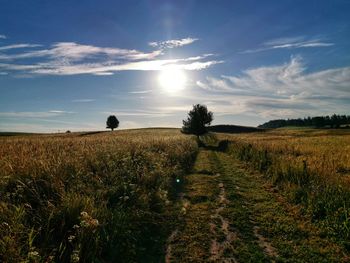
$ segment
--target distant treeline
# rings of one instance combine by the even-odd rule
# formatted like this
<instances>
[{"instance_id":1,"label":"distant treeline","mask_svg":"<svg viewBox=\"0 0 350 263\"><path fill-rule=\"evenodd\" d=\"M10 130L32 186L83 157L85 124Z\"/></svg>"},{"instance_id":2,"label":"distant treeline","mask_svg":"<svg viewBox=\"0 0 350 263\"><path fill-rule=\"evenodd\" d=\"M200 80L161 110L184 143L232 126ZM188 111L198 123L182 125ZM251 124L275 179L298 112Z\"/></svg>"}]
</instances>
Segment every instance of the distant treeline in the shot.
<instances>
[{"instance_id":1,"label":"distant treeline","mask_svg":"<svg viewBox=\"0 0 350 263\"><path fill-rule=\"evenodd\" d=\"M289 119L285 120L285 119L272 120L258 126L260 128L277 128L289 126L305 127L309 127L311 126L319 128L326 127L335 128L339 128L343 125L350 125L350 115L338 115L334 114L331 116L322 116L312 117L293 119Z\"/></svg>"},{"instance_id":2,"label":"distant treeline","mask_svg":"<svg viewBox=\"0 0 350 263\"><path fill-rule=\"evenodd\" d=\"M258 129L260 128L242 126L232 125L213 125L208 127L208 130L212 132L225 133L243 133L254 132L265 131L262 129Z\"/></svg>"}]
</instances>

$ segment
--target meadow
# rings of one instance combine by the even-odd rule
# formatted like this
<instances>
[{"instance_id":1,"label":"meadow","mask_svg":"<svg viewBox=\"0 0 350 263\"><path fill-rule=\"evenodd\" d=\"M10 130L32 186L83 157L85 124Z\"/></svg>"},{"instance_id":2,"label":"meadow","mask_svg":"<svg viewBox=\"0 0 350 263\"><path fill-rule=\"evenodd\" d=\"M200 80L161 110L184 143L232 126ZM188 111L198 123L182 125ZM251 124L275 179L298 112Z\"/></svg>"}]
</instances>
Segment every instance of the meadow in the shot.
<instances>
[{"instance_id":1,"label":"meadow","mask_svg":"<svg viewBox=\"0 0 350 263\"><path fill-rule=\"evenodd\" d=\"M238 239L232 241L234 245L231 253L243 262L255 255L258 259L285 258L301 259L308 257L322 258L324 253L335 260L338 249L350 250L350 132L346 130L296 129L281 129L239 134L217 133L202 138L203 142L199 148L195 137L183 134L177 129L141 129L110 132L37 135L17 135L0 137L0 262L163 262L165 256L175 261L187 257L184 252L202 244L202 256L210 257L210 239L216 240L209 227L212 220L212 211L221 211L222 222L228 222L225 229L229 238L236 230ZM303 219L299 225L313 225L306 231L282 222L281 218L270 218L273 225L265 226L265 216L277 216L275 206L281 211L286 210L280 202L279 194L283 196L292 206L296 206ZM276 255L266 254L263 249L258 253L257 237L253 229L259 226L276 248ZM216 199L223 199L217 187L219 180L226 187L227 195L226 206ZM260 178L254 175L257 170L274 188L267 190ZM255 210L264 196L265 208L271 215ZM172 246L173 252L169 257L168 238L178 233ZM287 213L283 220L293 222L301 218ZM316 238L311 235L315 225L321 231ZM287 231L290 239L282 240L287 234L280 234L281 228ZM323 249L320 243L324 237L328 240ZM315 247L305 253L310 241ZM274 203L266 196L274 196ZM188 257L196 255L188 251ZM246 219L255 216L252 222ZM179 200L180 191L184 199Z\"/></svg>"},{"instance_id":2,"label":"meadow","mask_svg":"<svg viewBox=\"0 0 350 263\"><path fill-rule=\"evenodd\" d=\"M196 142L189 136L182 135L178 129L145 129L91 134L71 134L0 137L0 262L156 262L164 253L164 243L173 219L169 209L185 175L192 166L197 150Z\"/></svg>"},{"instance_id":3,"label":"meadow","mask_svg":"<svg viewBox=\"0 0 350 263\"><path fill-rule=\"evenodd\" d=\"M300 205L302 213L309 218L324 230L326 235L330 235L349 249L350 245L350 136L349 130L317 129L278 129L260 133L242 134L219 134L218 139L228 142L227 152L247 163L253 168L264 174L275 185L275 190L283 193L292 204Z\"/></svg>"}]
</instances>

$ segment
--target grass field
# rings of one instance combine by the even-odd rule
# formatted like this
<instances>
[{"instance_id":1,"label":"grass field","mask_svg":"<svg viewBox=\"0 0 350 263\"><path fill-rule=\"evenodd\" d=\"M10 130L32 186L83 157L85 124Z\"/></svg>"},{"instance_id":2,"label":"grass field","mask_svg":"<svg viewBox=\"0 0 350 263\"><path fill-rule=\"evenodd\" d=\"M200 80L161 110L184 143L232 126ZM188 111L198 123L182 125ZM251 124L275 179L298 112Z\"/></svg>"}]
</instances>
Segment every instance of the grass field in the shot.
<instances>
[{"instance_id":1,"label":"grass field","mask_svg":"<svg viewBox=\"0 0 350 263\"><path fill-rule=\"evenodd\" d=\"M167 234L167 228L170 224L167 212L167 206L171 205L171 201L177 188L177 179L181 180L192 164L197 150L196 142L188 136L184 136L176 129L140 130L120 131L112 133L86 134L73 134L0 137L0 262L90 262L95 261L120 262L157 262L163 253L164 241Z\"/></svg>"},{"instance_id":2,"label":"grass field","mask_svg":"<svg viewBox=\"0 0 350 263\"><path fill-rule=\"evenodd\" d=\"M350 234L350 132L345 130L283 129L257 133L228 134L220 133L204 138L205 145L199 148L194 137L181 134L178 129L140 129L114 132L44 135L2 136L0 142L0 262L234 262L345 262L349 260Z\"/></svg>"},{"instance_id":3,"label":"grass field","mask_svg":"<svg viewBox=\"0 0 350 263\"><path fill-rule=\"evenodd\" d=\"M230 145L228 151L239 159L248 163L268 177L276 187L281 189L292 203L302 205L304 213L309 216L336 238L341 240L345 246L349 247L350 225L350 130L330 130L302 129L296 130L278 129L263 133L232 135L219 135L219 140L228 140Z\"/></svg>"}]
</instances>

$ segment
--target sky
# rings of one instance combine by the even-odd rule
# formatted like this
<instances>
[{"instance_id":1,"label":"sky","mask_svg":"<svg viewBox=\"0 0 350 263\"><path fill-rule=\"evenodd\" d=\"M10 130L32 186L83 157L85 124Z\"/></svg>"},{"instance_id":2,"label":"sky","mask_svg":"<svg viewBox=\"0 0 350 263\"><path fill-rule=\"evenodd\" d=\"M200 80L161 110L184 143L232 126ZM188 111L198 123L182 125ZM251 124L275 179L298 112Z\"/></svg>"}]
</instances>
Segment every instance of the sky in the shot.
<instances>
[{"instance_id":1,"label":"sky","mask_svg":"<svg viewBox=\"0 0 350 263\"><path fill-rule=\"evenodd\" d=\"M95 0L74 1L68 0L53 1L41 0L0 0L0 131L44 132L102 130L106 129L106 120L109 115L116 115L120 122L120 128L159 127L181 127L182 123L193 104L205 104L214 114L214 124L230 124L255 126L272 119L336 114L350 114L350 0L344 0L241 0L217 1L195 0L138 0L119 1Z\"/></svg>"}]
</instances>

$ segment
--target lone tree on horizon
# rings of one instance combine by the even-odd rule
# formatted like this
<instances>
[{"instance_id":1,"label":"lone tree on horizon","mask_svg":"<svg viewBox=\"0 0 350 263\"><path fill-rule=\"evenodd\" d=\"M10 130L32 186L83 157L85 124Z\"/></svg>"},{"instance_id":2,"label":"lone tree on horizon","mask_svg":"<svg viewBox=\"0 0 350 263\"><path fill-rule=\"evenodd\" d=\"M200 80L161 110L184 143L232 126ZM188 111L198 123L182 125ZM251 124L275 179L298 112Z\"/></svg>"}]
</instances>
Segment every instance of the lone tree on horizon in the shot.
<instances>
[{"instance_id":1,"label":"lone tree on horizon","mask_svg":"<svg viewBox=\"0 0 350 263\"><path fill-rule=\"evenodd\" d=\"M194 105L193 104L193 109L188 113L188 117L185 121L184 119L183 122L182 132L189 134L193 134L197 136L197 137L199 141L199 136L200 136L208 132L207 128L211 123L213 120L213 113L209 111L205 105L198 104Z\"/></svg>"},{"instance_id":2,"label":"lone tree on horizon","mask_svg":"<svg viewBox=\"0 0 350 263\"><path fill-rule=\"evenodd\" d=\"M112 131L116 128L118 128L119 124L119 122L115 115L111 115L107 118L106 127L106 128L110 128Z\"/></svg>"}]
</instances>

